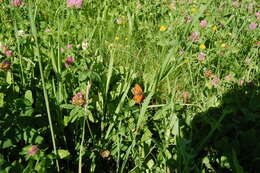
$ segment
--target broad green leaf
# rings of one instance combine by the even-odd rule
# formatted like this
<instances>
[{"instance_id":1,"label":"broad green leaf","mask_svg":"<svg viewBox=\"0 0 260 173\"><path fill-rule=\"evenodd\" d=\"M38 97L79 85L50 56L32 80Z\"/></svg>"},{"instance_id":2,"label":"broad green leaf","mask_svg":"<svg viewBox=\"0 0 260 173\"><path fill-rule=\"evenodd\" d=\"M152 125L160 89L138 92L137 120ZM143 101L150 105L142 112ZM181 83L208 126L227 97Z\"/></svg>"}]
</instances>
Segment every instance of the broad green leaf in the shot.
<instances>
[{"instance_id":1,"label":"broad green leaf","mask_svg":"<svg viewBox=\"0 0 260 173\"><path fill-rule=\"evenodd\" d=\"M25 93L25 99L29 100L32 105L34 101L33 98L31 90L27 90Z\"/></svg>"},{"instance_id":2,"label":"broad green leaf","mask_svg":"<svg viewBox=\"0 0 260 173\"><path fill-rule=\"evenodd\" d=\"M0 93L0 107L3 107L4 103L4 95L5 97L4 93Z\"/></svg>"},{"instance_id":3,"label":"broad green leaf","mask_svg":"<svg viewBox=\"0 0 260 173\"><path fill-rule=\"evenodd\" d=\"M220 161L221 167L223 167L228 169L232 168L230 166L229 160L227 156L221 156L220 160L222 161Z\"/></svg>"},{"instance_id":4,"label":"broad green leaf","mask_svg":"<svg viewBox=\"0 0 260 173\"><path fill-rule=\"evenodd\" d=\"M51 160L57 159L59 157L56 155L52 152L53 153L49 153L47 156L47 158L49 158Z\"/></svg>"},{"instance_id":5,"label":"broad green leaf","mask_svg":"<svg viewBox=\"0 0 260 173\"><path fill-rule=\"evenodd\" d=\"M171 159L172 155L170 151L167 149L165 151L165 155L167 159Z\"/></svg>"},{"instance_id":6,"label":"broad green leaf","mask_svg":"<svg viewBox=\"0 0 260 173\"><path fill-rule=\"evenodd\" d=\"M202 159L202 163L208 168L206 169L211 169L212 170L213 169L214 170L211 165L209 160L208 156L206 156Z\"/></svg>"},{"instance_id":7,"label":"broad green leaf","mask_svg":"<svg viewBox=\"0 0 260 173\"><path fill-rule=\"evenodd\" d=\"M79 118L84 116L85 114L84 109L80 107L77 107L73 109L70 114L70 118L72 123L77 119L79 119Z\"/></svg>"},{"instance_id":8,"label":"broad green leaf","mask_svg":"<svg viewBox=\"0 0 260 173\"><path fill-rule=\"evenodd\" d=\"M27 108L26 109L26 110L23 115L24 116L32 116L34 111L34 109L30 107L29 107ZM27 103L26 105L28 106ZM30 104L29 106L31 106Z\"/></svg>"},{"instance_id":9,"label":"broad green leaf","mask_svg":"<svg viewBox=\"0 0 260 173\"><path fill-rule=\"evenodd\" d=\"M1 153L0 155L0 166L1 168L3 164L4 165L6 162L3 155ZM1 170L0 172L1 173Z\"/></svg>"},{"instance_id":10,"label":"broad green leaf","mask_svg":"<svg viewBox=\"0 0 260 173\"><path fill-rule=\"evenodd\" d=\"M142 136L141 141L144 142L150 139L151 139L152 134L149 129L146 129L144 134Z\"/></svg>"},{"instance_id":11,"label":"broad green leaf","mask_svg":"<svg viewBox=\"0 0 260 173\"><path fill-rule=\"evenodd\" d=\"M78 113L80 108L78 107L76 107L73 109L72 110L70 113L70 119L71 119L77 116L77 112Z\"/></svg>"},{"instance_id":12,"label":"broad green leaf","mask_svg":"<svg viewBox=\"0 0 260 173\"><path fill-rule=\"evenodd\" d=\"M75 105L69 104L63 104L59 106L62 108L67 109L71 109L75 108Z\"/></svg>"},{"instance_id":13,"label":"broad green leaf","mask_svg":"<svg viewBox=\"0 0 260 173\"><path fill-rule=\"evenodd\" d=\"M152 169L153 165L154 167L154 163L153 159L150 159L147 163L148 168L151 169Z\"/></svg>"},{"instance_id":14,"label":"broad green leaf","mask_svg":"<svg viewBox=\"0 0 260 173\"><path fill-rule=\"evenodd\" d=\"M99 74L95 72L91 72L90 76L92 81L101 82L102 81L101 78Z\"/></svg>"},{"instance_id":15,"label":"broad green leaf","mask_svg":"<svg viewBox=\"0 0 260 173\"><path fill-rule=\"evenodd\" d=\"M60 149L58 151L59 158L62 159L66 158L66 157L70 156L70 152L68 150Z\"/></svg>"},{"instance_id":16,"label":"broad green leaf","mask_svg":"<svg viewBox=\"0 0 260 173\"><path fill-rule=\"evenodd\" d=\"M171 105L170 104L168 105L163 106L160 110L157 111L153 117L153 120L158 120L162 118L164 118L164 116L167 112L167 110L171 109Z\"/></svg>"},{"instance_id":17,"label":"broad green leaf","mask_svg":"<svg viewBox=\"0 0 260 173\"><path fill-rule=\"evenodd\" d=\"M87 109L86 113L90 121L94 123L95 121L95 120L92 113L88 110Z\"/></svg>"},{"instance_id":18,"label":"broad green leaf","mask_svg":"<svg viewBox=\"0 0 260 173\"><path fill-rule=\"evenodd\" d=\"M64 120L63 123L65 127L67 126L70 121L70 116L64 116Z\"/></svg>"},{"instance_id":19,"label":"broad green leaf","mask_svg":"<svg viewBox=\"0 0 260 173\"><path fill-rule=\"evenodd\" d=\"M2 149L8 148L12 146L13 146L13 144L11 140L9 139L8 139L4 141L2 147Z\"/></svg>"},{"instance_id":20,"label":"broad green leaf","mask_svg":"<svg viewBox=\"0 0 260 173\"><path fill-rule=\"evenodd\" d=\"M153 120L157 120L161 119L164 112L165 111L158 111L158 113L157 111L153 117Z\"/></svg>"},{"instance_id":21,"label":"broad green leaf","mask_svg":"<svg viewBox=\"0 0 260 173\"><path fill-rule=\"evenodd\" d=\"M179 133L179 120L176 114L172 113L171 121L170 125L172 130L172 134L174 135L178 135Z\"/></svg>"},{"instance_id":22,"label":"broad green leaf","mask_svg":"<svg viewBox=\"0 0 260 173\"><path fill-rule=\"evenodd\" d=\"M35 144L42 144L42 143L44 139L42 136L37 136L35 140Z\"/></svg>"},{"instance_id":23,"label":"broad green leaf","mask_svg":"<svg viewBox=\"0 0 260 173\"><path fill-rule=\"evenodd\" d=\"M87 79L87 77L89 77L91 72L89 71L84 71L80 73L79 76L79 81L83 81Z\"/></svg>"},{"instance_id":24,"label":"broad green leaf","mask_svg":"<svg viewBox=\"0 0 260 173\"><path fill-rule=\"evenodd\" d=\"M6 77L6 81L9 85L12 84L12 75L10 71L8 71Z\"/></svg>"},{"instance_id":25,"label":"broad green leaf","mask_svg":"<svg viewBox=\"0 0 260 173\"><path fill-rule=\"evenodd\" d=\"M20 89L18 85L17 84L14 88L14 89L18 94L20 91Z\"/></svg>"}]
</instances>

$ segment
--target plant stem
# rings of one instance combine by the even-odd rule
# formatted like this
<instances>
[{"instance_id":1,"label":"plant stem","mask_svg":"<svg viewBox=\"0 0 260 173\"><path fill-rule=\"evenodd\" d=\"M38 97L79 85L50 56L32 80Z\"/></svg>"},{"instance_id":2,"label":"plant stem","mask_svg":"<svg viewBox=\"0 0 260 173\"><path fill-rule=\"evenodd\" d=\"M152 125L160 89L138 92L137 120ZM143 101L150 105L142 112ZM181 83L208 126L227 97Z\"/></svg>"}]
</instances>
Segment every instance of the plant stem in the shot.
<instances>
[{"instance_id":1,"label":"plant stem","mask_svg":"<svg viewBox=\"0 0 260 173\"><path fill-rule=\"evenodd\" d=\"M21 54L20 45L20 41L18 36L17 35L18 33L16 21L14 23L15 34L17 46L18 49L19 59L20 68L21 72L22 84L25 85L24 70L23 70Z\"/></svg>"},{"instance_id":2,"label":"plant stem","mask_svg":"<svg viewBox=\"0 0 260 173\"><path fill-rule=\"evenodd\" d=\"M55 138L53 128L51 116L49 103L48 98L47 90L46 90L44 77L43 73L42 62L41 64L41 59L38 42L37 37L37 32L35 24L35 16L33 16L32 7L30 2L29 4L29 14L31 27L33 36L35 41L34 54L37 57L39 65L40 74L42 82L43 91L45 102L46 107L47 111L48 119L50 127L52 142L55 155L58 155L56 148ZM59 173L60 169L59 166L58 159L56 159L56 164L57 170ZM37 8L36 6L35 15L36 15Z\"/></svg>"},{"instance_id":3,"label":"plant stem","mask_svg":"<svg viewBox=\"0 0 260 173\"><path fill-rule=\"evenodd\" d=\"M89 100L88 97L89 99L89 94L91 86L91 82L88 82L87 89L86 88L86 93L85 98L86 96L86 102L84 108L86 115L84 116L83 127L82 134L82 138L80 148L79 163L78 172L81 173L82 173L82 157L83 149L83 145L85 138L85 128L86 122L87 120L87 125L90 132L92 138L93 138L91 129L90 128L87 117L87 109Z\"/></svg>"}]
</instances>

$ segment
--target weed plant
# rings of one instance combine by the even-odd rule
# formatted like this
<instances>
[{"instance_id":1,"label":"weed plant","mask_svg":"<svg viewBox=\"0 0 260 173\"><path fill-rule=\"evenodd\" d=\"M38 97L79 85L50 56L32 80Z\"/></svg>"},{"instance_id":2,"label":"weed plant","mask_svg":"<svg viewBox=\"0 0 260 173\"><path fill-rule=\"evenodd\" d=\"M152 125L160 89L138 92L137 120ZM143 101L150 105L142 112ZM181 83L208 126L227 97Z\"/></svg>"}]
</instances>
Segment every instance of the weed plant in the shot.
<instances>
[{"instance_id":1,"label":"weed plant","mask_svg":"<svg viewBox=\"0 0 260 173\"><path fill-rule=\"evenodd\" d=\"M260 39L260 3L255 0L236 1L206 0L139 0L66 0L0 0L0 173L37 172L41 173L52 172L122 172L192 173L215 172L258 173L260 169L260 59L259 55Z\"/></svg>"}]
</instances>

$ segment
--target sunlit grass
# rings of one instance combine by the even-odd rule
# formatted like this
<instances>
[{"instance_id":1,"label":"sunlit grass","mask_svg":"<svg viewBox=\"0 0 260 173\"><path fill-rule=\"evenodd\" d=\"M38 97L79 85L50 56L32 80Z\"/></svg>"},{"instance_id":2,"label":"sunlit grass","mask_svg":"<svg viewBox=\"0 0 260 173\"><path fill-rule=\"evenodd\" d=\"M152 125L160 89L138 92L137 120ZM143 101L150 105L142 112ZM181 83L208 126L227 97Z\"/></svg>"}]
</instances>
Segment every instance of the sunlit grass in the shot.
<instances>
[{"instance_id":1,"label":"sunlit grass","mask_svg":"<svg viewBox=\"0 0 260 173\"><path fill-rule=\"evenodd\" d=\"M260 141L254 141L259 131L257 126L247 127L249 123L258 122L259 104L255 101L259 95L259 20L259 5L254 1L207 1L203 0L191 1L147 1L125 1L121 0L87 1L53 1L41 0L33 1L2 1L0 7L0 127L0 171L9 172L33 171L44 172L82 172L206 172L210 171L247 172L256 172L259 158L253 154L249 156L254 159L252 169L247 165L251 163L239 147L246 146L243 140L248 135L257 147ZM141 94L133 94L134 85L138 83L142 90ZM36 154L27 151L30 146L38 146ZM233 141L229 133L230 128L237 133ZM239 103L233 98L241 93L242 97ZM136 101L133 96L142 97L141 101ZM233 115L237 115L238 119L232 120ZM230 117L230 127L226 124ZM223 145L223 150L219 146Z\"/></svg>"}]
</instances>

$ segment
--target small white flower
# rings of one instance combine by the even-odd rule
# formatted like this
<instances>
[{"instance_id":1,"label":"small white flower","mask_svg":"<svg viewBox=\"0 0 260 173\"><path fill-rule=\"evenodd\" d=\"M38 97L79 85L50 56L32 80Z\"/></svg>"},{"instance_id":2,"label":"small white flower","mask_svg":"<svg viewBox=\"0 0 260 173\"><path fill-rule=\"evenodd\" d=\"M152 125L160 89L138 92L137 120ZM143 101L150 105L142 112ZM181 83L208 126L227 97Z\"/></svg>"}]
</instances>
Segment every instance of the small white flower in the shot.
<instances>
[{"instance_id":1,"label":"small white flower","mask_svg":"<svg viewBox=\"0 0 260 173\"><path fill-rule=\"evenodd\" d=\"M18 30L17 33L18 36L25 36L26 34L24 30Z\"/></svg>"},{"instance_id":2,"label":"small white flower","mask_svg":"<svg viewBox=\"0 0 260 173\"><path fill-rule=\"evenodd\" d=\"M51 32L51 29L47 28L45 30L46 34L47 33Z\"/></svg>"},{"instance_id":3,"label":"small white flower","mask_svg":"<svg viewBox=\"0 0 260 173\"><path fill-rule=\"evenodd\" d=\"M86 50L88 48L89 44L86 40L82 42L82 46L81 44L83 50Z\"/></svg>"}]
</instances>

